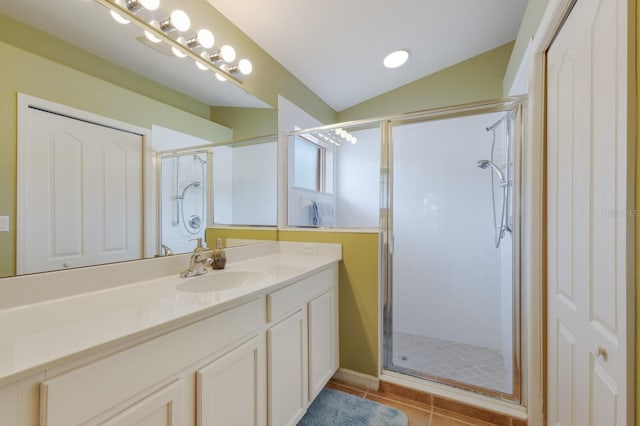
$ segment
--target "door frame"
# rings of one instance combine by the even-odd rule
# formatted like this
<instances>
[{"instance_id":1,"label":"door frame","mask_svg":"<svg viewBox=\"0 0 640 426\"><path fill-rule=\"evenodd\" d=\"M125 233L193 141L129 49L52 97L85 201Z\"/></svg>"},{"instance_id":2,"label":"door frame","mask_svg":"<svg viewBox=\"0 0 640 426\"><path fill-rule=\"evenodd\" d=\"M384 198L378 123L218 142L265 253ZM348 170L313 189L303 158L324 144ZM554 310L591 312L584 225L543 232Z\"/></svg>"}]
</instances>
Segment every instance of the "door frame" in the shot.
<instances>
[{"instance_id":1,"label":"door frame","mask_svg":"<svg viewBox=\"0 0 640 426\"><path fill-rule=\"evenodd\" d=\"M24 193L27 177L24 169L29 160L25 152L26 143L24 139L28 125L27 114L29 107L71 118L140 135L142 139L141 153L142 157L142 210L141 214L142 218L143 238L142 245L144 257L153 256L156 252L156 225L155 196L153 192L153 185L155 181L155 170L151 153L151 133L148 129L61 104L22 93L17 93L17 158L16 162L17 170L16 201L16 240L15 244L16 254L15 262L16 274L20 274L22 269L20 261L26 255L24 246L25 236L21 229L20 223L23 213L27 209L24 198L20 195Z\"/></svg>"},{"instance_id":2,"label":"door frame","mask_svg":"<svg viewBox=\"0 0 640 426\"><path fill-rule=\"evenodd\" d=\"M526 295L530 332L525 336L527 343L526 366L530 380L525 384L528 397L528 416L530 425L545 425L547 388L546 368L547 364L547 315L546 302L548 291L546 272L546 168L545 159L546 137L546 53L577 0L550 0L528 50L531 54L528 90L528 126L525 158L527 162L525 168L530 175L526 180L530 186L523 191L528 198L524 204L531 207L527 230L530 234L525 239L524 249L529 261L524 271L526 282L541 284L528 286ZM627 343L626 347L627 379L626 383L627 417L629 424L633 424L635 404L634 390L635 378L635 311L633 255L633 246L629 243L627 252L628 278L626 307L627 313ZM628 166L633 172L635 157L635 143L636 129L627 124L628 156ZM628 78L627 93L635 87L635 63L628 61ZM627 119L636 112L635 90L633 95L627 99ZM632 177L628 182L628 196L633 196L636 185ZM633 242L634 231L633 222L629 221L628 236ZM628 23L635 18L635 11L630 8Z\"/></svg>"}]
</instances>

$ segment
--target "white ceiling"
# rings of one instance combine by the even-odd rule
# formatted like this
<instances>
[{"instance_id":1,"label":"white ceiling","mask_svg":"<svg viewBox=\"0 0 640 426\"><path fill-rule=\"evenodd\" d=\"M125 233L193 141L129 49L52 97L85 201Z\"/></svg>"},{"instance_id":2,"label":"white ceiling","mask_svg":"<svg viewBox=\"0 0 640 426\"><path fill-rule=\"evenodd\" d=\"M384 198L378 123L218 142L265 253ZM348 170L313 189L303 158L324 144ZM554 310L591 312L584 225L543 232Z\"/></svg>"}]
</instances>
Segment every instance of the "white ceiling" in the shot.
<instances>
[{"instance_id":1,"label":"white ceiling","mask_svg":"<svg viewBox=\"0 0 640 426\"><path fill-rule=\"evenodd\" d=\"M526 6L525 0L320 0L206 0L216 8L334 109L339 111L511 41L515 38ZM268 107L265 103L232 84L218 82L212 73L197 70L191 61L163 55L135 41L141 31L133 25L123 26L115 23L103 7L91 0L0 0L0 13L33 26L86 50L210 105L225 106ZM407 49L412 55L404 67L392 70L382 67L383 56L396 49ZM161 5L180 4L179 0L161 0Z\"/></svg>"},{"instance_id":2,"label":"white ceiling","mask_svg":"<svg viewBox=\"0 0 640 426\"><path fill-rule=\"evenodd\" d=\"M526 0L252 0L207 0L266 51L333 108L339 111L393 89L497 47L515 39L526 5ZM412 54L407 64L399 69L385 69L381 63L385 55L397 49L406 49Z\"/></svg>"}]
</instances>

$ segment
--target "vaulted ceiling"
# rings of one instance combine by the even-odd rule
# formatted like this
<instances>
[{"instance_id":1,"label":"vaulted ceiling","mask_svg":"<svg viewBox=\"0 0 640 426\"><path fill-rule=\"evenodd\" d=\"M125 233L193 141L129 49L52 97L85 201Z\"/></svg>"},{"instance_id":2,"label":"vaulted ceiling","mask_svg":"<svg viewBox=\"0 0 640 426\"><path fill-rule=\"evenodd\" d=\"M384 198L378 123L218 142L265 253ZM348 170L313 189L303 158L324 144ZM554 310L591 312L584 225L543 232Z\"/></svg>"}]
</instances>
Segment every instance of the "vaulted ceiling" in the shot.
<instances>
[{"instance_id":1,"label":"vaulted ceiling","mask_svg":"<svg viewBox=\"0 0 640 426\"><path fill-rule=\"evenodd\" d=\"M272 56L334 109L338 111L500 46L515 39L527 4L526 0L330 0L315 1L305 0L207 0ZM384 56L397 49L409 50L410 58L406 65L396 69L386 69L382 63Z\"/></svg>"}]
</instances>

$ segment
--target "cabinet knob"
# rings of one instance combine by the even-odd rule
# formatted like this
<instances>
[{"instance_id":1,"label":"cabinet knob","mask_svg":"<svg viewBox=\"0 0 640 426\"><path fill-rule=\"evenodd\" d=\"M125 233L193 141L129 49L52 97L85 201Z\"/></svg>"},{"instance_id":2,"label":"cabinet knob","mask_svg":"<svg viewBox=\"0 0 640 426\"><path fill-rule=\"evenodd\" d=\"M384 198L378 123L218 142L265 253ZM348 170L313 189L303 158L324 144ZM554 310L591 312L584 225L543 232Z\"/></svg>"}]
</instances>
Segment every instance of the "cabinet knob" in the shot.
<instances>
[{"instance_id":1,"label":"cabinet knob","mask_svg":"<svg viewBox=\"0 0 640 426\"><path fill-rule=\"evenodd\" d=\"M608 353L606 349L602 346L598 345L596 350L595 353L597 357L598 358L606 362L608 357Z\"/></svg>"}]
</instances>

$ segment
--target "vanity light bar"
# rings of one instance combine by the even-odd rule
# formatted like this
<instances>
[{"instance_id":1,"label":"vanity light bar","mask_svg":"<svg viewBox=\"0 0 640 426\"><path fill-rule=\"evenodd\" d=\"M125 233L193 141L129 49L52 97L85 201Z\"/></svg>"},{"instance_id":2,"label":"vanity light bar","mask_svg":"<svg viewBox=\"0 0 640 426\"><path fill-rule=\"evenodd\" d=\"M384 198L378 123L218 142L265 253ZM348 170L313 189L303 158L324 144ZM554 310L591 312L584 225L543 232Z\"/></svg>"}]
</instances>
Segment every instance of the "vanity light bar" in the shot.
<instances>
[{"instance_id":1,"label":"vanity light bar","mask_svg":"<svg viewBox=\"0 0 640 426\"><path fill-rule=\"evenodd\" d=\"M340 146L340 143L336 141L332 138L328 137L325 133L317 132L316 135L320 138L334 145L339 146Z\"/></svg>"},{"instance_id":2,"label":"vanity light bar","mask_svg":"<svg viewBox=\"0 0 640 426\"><path fill-rule=\"evenodd\" d=\"M190 21L187 14L182 11L173 11L168 18L160 20L155 19L145 20L142 15L151 15L143 12L152 11L159 15L164 14L157 6L153 9L144 7L159 5L159 1L147 0L93 0L110 10L114 20L116 15L123 19L117 22L131 21L143 30L148 38L153 37L168 44L177 57L190 57L201 70L209 70L215 73L219 80L223 81L229 79L242 85L245 76L253 72L253 67L250 61L246 59L241 59L235 64L236 55L235 51L230 45L225 45L209 53L206 49L213 48L214 38L212 33L205 29L201 29L194 35L184 34L190 28ZM175 38L168 35L178 33Z\"/></svg>"},{"instance_id":3,"label":"vanity light bar","mask_svg":"<svg viewBox=\"0 0 640 426\"><path fill-rule=\"evenodd\" d=\"M337 129L333 129L333 131L336 135L340 137L346 141L351 143L352 144L356 144L357 142L357 138L345 130L341 128L335 128Z\"/></svg>"},{"instance_id":4,"label":"vanity light bar","mask_svg":"<svg viewBox=\"0 0 640 426\"><path fill-rule=\"evenodd\" d=\"M315 132L316 136L336 146L340 146L340 142L337 142L341 139L348 142L352 144L357 144L357 137L354 136L341 128L337 128L335 129L330 129L322 131ZM338 138L338 141L335 139Z\"/></svg>"}]
</instances>

